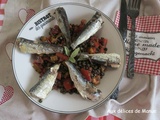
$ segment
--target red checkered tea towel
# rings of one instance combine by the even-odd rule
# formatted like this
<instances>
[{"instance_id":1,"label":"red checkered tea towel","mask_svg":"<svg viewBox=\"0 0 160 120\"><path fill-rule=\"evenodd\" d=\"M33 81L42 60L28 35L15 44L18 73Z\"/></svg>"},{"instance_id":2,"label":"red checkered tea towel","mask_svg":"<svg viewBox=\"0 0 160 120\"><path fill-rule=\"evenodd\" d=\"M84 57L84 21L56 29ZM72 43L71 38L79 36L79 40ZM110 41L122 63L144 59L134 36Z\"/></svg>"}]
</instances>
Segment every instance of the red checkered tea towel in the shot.
<instances>
[{"instance_id":1,"label":"red checkered tea towel","mask_svg":"<svg viewBox=\"0 0 160 120\"><path fill-rule=\"evenodd\" d=\"M135 72L137 73L155 75L160 75L160 15L156 15L158 16L140 16L136 18L136 34L135 51ZM127 34L127 39L125 40L126 54L128 55L130 38L131 22L131 20L129 16L126 18L128 19L127 26L128 27ZM118 28L119 26L120 12L118 11L116 15L115 23ZM127 59L128 61L128 56L127 57L126 61Z\"/></svg>"}]
</instances>

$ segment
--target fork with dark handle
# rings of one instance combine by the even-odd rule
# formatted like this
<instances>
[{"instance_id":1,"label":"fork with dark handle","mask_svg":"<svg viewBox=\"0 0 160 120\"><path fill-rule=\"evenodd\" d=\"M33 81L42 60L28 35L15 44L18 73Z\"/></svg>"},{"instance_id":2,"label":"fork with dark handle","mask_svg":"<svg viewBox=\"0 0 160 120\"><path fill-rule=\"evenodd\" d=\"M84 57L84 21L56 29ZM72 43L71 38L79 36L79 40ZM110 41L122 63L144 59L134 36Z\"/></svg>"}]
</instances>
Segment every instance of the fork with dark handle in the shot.
<instances>
[{"instance_id":1,"label":"fork with dark handle","mask_svg":"<svg viewBox=\"0 0 160 120\"><path fill-rule=\"evenodd\" d=\"M135 30L136 18L138 17L139 13L140 6L141 0L129 0L128 7L127 12L128 10L128 17L129 15L132 21L131 31L131 35L130 47L129 54L128 63L127 72L127 77L132 78L134 77L134 59L135 43Z\"/></svg>"}]
</instances>

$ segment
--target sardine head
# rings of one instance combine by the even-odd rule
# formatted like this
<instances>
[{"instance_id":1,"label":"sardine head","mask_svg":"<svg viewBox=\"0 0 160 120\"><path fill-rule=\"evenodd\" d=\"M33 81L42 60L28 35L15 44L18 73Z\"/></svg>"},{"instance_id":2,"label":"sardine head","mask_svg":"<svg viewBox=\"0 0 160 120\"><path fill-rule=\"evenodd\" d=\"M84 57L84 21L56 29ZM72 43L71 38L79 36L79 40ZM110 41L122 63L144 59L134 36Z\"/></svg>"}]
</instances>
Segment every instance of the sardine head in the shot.
<instances>
[{"instance_id":1,"label":"sardine head","mask_svg":"<svg viewBox=\"0 0 160 120\"><path fill-rule=\"evenodd\" d=\"M100 90L94 86L90 83L88 81L88 85L87 86L89 87L86 88L87 94L86 93L86 98L92 101L97 101L101 98L102 94L101 90Z\"/></svg>"},{"instance_id":2,"label":"sardine head","mask_svg":"<svg viewBox=\"0 0 160 120\"><path fill-rule=\"evenodd\" d=\"M98 88L97 91L93 93L93 96L91 98L92 101L97 101L102 97L102 93ZM89 97L88 99L90 99Z\"/></svg>"}]
</instances>

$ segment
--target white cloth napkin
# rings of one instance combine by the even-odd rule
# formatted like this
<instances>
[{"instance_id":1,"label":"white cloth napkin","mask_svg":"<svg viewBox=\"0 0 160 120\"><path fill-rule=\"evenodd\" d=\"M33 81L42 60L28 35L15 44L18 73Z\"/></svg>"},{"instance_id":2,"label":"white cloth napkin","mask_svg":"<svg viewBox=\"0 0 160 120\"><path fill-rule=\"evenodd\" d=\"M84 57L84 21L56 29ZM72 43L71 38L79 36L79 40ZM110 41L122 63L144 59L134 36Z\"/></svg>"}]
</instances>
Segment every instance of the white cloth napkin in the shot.
<instances>
[{"instance_id":1,"label":"white cloth napkin","mask_svg":"<svg viewBox=\"0 0 160 120\"><path fill-rule=\"evenodd\" d=\"M64 2L78 2L90 5L102 11L107 15L114 21L116 14L120 7L120 1L114 0L80 0L37 0L1 0L3 1L7 1L7 4L5 4L4 9L3 25L0 31L0 93L0 120L31 120L31 119L35 120L39 119L40 120L84 120L88 115L95 116L102 116L112 114L124 120L159 120L160 114L160 105L159 101L160 95L160 76L152 76L148 75L136 74L135 75L134 79L128 79L125 74L120 84L120 90L118 100L111 100L107 101L101 106L95 109L81 113L67 115L50 112L39 107L32 103L22 92L17 83L13 74L11 59L11 55L13 44L18 33L24 24L28 19L27 19L41 10L51 5ZM160 15L160 0L142 0L141 10L140 15ZM133 111L133 113L128 113L129 111ZM2 7L0 5L0 10Z\"/></svg>"}]
</instances>

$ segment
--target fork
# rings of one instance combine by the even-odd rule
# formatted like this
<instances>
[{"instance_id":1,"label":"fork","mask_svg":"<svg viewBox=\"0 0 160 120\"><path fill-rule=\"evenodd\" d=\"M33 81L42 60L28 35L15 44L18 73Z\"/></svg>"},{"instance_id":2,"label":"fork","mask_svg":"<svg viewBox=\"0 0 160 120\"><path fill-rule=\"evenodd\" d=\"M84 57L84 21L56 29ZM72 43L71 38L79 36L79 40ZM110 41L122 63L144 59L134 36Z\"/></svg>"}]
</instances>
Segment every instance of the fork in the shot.
<instances>
[{"instance_id":1,"label":"fork","mask_svg":"<svg viewBox=\"0 0 160 120\"><path fill-rule=\"evenodd\" d=\"M132 22L130 23L132 23L131 30L131 37L130 46L129 55L128 62L127 73L127 77L129 78L133 78L134 76L134 59L135 43L135 32L136 18L138 17L139 13L140 6L141 2L141 0L129 0L128 4L127 13L129 17L130 17Z\"/></svg>"}]
</instances>

